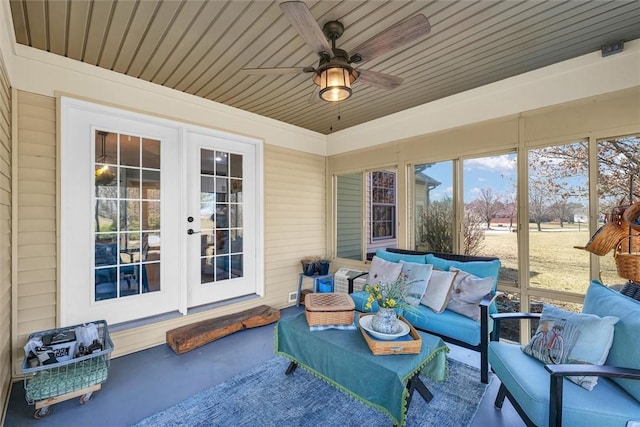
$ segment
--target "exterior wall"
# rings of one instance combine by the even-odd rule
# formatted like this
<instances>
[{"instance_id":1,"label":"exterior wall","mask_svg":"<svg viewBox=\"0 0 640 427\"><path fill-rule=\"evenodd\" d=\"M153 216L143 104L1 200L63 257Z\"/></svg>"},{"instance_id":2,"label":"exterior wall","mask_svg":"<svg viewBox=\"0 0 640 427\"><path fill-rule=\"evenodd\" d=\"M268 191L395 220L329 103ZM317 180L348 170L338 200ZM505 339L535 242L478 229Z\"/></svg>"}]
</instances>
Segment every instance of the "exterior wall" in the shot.
<instances>
[{"instance_id":1,"label":"exterior wall","mask_svg":"<svg viewBox=\"0 0 640 427\"><path fill-rule=\"evenodd\" d=\"M12 120L11 97L11 91L3 62L0 56L0 404L2 409L8 397L9 386L11 381L11 342L12 270L11 266L12 260L11 221L12 169L11 124ZM2 424L3 416L0 412L0 424Z\"/></svg>"},{"instance_id":2,"label":"exterior wall","mask_svg":"<svg viewBox=\"0 0 640 427\"><path fill-rule=\"evenodd\" d=\"M201 320L240 311L263 304L279 308L289 306L288 294L297 290L300 257L307 255L326 256L325 238L327 221L325 209L325 156L264 144L265 258L265 296L155 323L111 333L115 346L114 357L164 343L167 330ZM18 215L17 298L12 345L14 358L13 377L20 376L24 342L30 332L58 327L57 317L57 284L56 231L56 164L56 98L18 91L18 122L17 136L18 156Z\"/></svg>"},{"instance_id":3,"label":"exterior wall","mask_svg":"<svg viewBox=\"0 0 640 427\"><path fill-rule=\"evenodd\" d=\"M22 348L29 334L35 331L56 328L56 298L57 294L56 271L57 260L56 251L56 108L55 99L19 91L17 98L17 175L13 177L17 182L17 227L16 233L17 257L14 264L17 272L16 290L17 302L12 325L13 359L14 375L21 372L20 366L24 356Z\"/></svg>"}]
</instances>

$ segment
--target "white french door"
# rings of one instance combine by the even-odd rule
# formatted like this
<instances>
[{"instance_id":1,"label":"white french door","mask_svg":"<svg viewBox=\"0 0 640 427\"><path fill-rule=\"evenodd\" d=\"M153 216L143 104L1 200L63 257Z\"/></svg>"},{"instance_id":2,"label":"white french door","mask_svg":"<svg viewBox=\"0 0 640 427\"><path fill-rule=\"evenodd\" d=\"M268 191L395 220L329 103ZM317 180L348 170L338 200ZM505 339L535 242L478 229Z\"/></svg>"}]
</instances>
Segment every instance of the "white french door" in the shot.
<instances>
[{"instance_id":1,"label":"white french door","mask_svg":"<svg viewBox=\"0 0 640 427\"><path fill-rule=\"evenodd\" d=\"M116 324L176 311L187 314L188 308L263 292L261 220L261 141L62 97L61 110L60 318L63 325L77 324L100 319Z\"/></svg>"},{"instance_id":2,"label":"white french door","mask_svg":"<svg viewBox=\"0 0 640 427\"><path fill-rule=\"evenodd\" d=\"M187 215L184 232L187 237L187 306L192 307L258 293L257 266L256 260L257 216L258 208L256 200L256 146L211 134L196 132L187 132Z\"/></svg>"},{"instance_id":3,"label":"white french door","mask_svg":"<svg viewBox=\"0 0 640 427\"><path fill-rule=\"evenodd\" d=\"M180 263L180 230L175 227L180 217L180 186L171 184L180 181L181 165L179 161L182 135L178 128L148 117L67 98L62 98L61 166L61 243L60 258L61 278L60 311L62 324L67 325L102 319L112 324L143 318L180 309L181 282Z\"/></svg>"}]
</instances>

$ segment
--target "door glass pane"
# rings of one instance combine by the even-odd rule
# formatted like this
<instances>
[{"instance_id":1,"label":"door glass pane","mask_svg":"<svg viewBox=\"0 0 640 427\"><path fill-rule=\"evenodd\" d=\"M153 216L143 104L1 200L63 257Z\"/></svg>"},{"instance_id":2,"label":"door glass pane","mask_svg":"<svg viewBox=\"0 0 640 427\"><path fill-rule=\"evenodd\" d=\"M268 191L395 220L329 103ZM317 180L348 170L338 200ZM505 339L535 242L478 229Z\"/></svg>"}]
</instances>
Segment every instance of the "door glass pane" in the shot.
<instances>
[{"instance_id":1,"label":"door glass pane","mask_svg":"<svg viewBox=\"0 0 640 427\"><path fill-rule=\"evenodd\" d=\"M336 213L337 229L336 241L337 243L337 256L341 258L345 258L357 260L363 260L362 249L362 210L363 205L362 174L360 173L337 175Z\"/></svg>"},{"instance_id":2,"label":"door glass pane","mask_svg":"<svg viewBox=\"0 0 640 427\"><path fill-rule=\"evenodd\" d=\"M160 141L151 139L142 138L142 150L141 155L143 168L160 169Z\"/></svg>"},{"instance_id":3,"label":"door glass pane","mask_svg":"<svg viewBox=\"0 0 640 427\"><path fill-rule=\"evenodd\" d=\"M633 135L624 137L603 139L597 142L598 158L598 227L603 226L605 222L611 221L614 208L620 205L627 206L632 200L635 202L640 200L640 144L640 135ZM619 277L613 255L613 250L606 255L598 257L600 265L600 275L604 283L608 285L625 283L626 279ZM635 240L632 243L632 251L640 252ZM629 246L628 241L623 241L624 250L628 250Z\"/></svg>"},{"instance_id":4,"label":"door glass pane","mask_svg":"<svg viewBox=\"0 0 640 427\"><path fill-rule=\"evenodd\" d=\"M461 252L468 255L474 255L498 257L502 264L499 280L508 282L513 285L517 285L518 259L517 230L517 200L516 196L517 182L517 162L515 152L506 155L493 156L463 160L464 204L463 245Z\"/></svg>"},{"instance_id":5,"label":"door glass pane","mask_svg":"<svg viewBox=\"0 0 640 427\"><path fill-rule=\"evenodd\" d=\"M127 135L120 135L120 164L123 165L135 167L140 167L140 138Z\"/></svg>"},{"instance_id":6,"label":"door glass pane","mask_svg":"<svg viewBox=\"0 0 640 427\"><path fill-rule=\"evenodd\" d=\"M414 167L414 196L415 218L415 250L453 253L453 223L454 219L453 210L453 161L421 164Z\"/></svg>"},{"instance_id":7,"label":"door glass pane","mask_svg":"<svg viewBox=\"0 0 640 427\"><path fill-rule=\"evenodd\" d=\"M160 290L160 169L160 141L97 130L95 136L96 159L94 168L95 190L94 220L95 240L94 270L94 293L96 301L130 296ZM141 157L147 159L144 170L141 164ZM151 249L153 254L152 258L147 259ZM144 156L140 153L146 149Z\"/></svg>"},{"instance_id":8,"label":"door glass pane","mask_svg":"<svg viewBox=\"0 0 640 427\"><path fill-rule=\"evenodd\" d=\"M588 229L584 223L589 211L588 194L588 153L586 140L570 144L553 146L528 151L529 189L529 286L581 294L585 293L590 281L590 266L589 253L574 248L574 246L583 246L590 236Z\"/></svg>"},{"instance_id":9,"label":"door glass pane","mask_svg":"<svg viewBox=\"0 0 640 427\"><path fill-rule=\"evenodd\" d=\"M215 282L243 276L242 265L242 253L243 214L241 193L242 189L242 156L221 151L201 149L201 187L200 191L201 209L200 227L201 233L201 284ZM235 179L229 180L229 158L232 163L231 168ZM210 176L212 169L214 177ZM237 254L232 256L232 252Z\"/></svg>"}]
</instances>

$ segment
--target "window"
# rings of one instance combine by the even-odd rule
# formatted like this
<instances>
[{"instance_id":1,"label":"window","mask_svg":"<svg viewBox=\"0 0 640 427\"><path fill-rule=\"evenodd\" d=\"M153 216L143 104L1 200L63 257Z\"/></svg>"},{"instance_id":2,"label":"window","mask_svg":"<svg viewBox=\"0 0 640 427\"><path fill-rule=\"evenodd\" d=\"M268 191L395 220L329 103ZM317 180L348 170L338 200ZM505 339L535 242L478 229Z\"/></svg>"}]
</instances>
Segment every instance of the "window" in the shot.
<instances>
[{"instance_id":1,"label":"window","mask_svg":"<svg viewBox=\"0 0 640 427\"><path fill-rule=\"evenodd\" d=\"M453 161L436 162L417 165L413 167L414 185L414 201L415 217L414 246L416 250L453 253L454 245L453 226L454 222L453 187Z\"/></svg>"},{"instance_id":2,"label":"window","mask_svg":"<svg viewBox=\"0 0 640 427\"><path fill-rule=\"evenodd\" d=\"M574 143L534 149L528 151L529 189L529 266L529 286L537 288L580 294L585 293L590 281L590 266L589 253L574 248L574 246L583 246L590 238L588 227L585 223L589 210L588 187L588 141L579 141Z\"/></svg>"},{"instance_id":3,"label":"window","mask_svg":"<svg viewBox=\"0 0 640 427\"><path fill-rule=\"evenodd\" d=\"M612 220L612 213L615 207L628 205L633 200L634 202L640 200L640 158L638 154L640 147L640 134L622 137L604 139L597 141L598 174L598 227L603 226L604 222ZM620 284L626 281L618 275L612 251L604 256L598 257L600 268L600 276L605 284ZM621 249L628 250L629 246L628 240L624 239ZM633 251L640 252L639 248L634 244Z\"/></svg>"},{"instance_id":4,"label":"window","mask_svg":"<svg viewBox=\"0 0 640 427\"><path fill-rule=\"evenodd\" d=\"M377 171L370 174L371 186L371 205L372 215L371 226L372 240L391 239L395 238L395 234L396 186L396 176L395 172L387 171Z\"/></svg>"},{"instance_id":5,"label":"window","mask_svg":"<svg viewBox=\"0 0 640 427\"><path fill-rule=\"evenodd\" d=\"M515 153L467 159L463 159L463 183L464 211L462 245L461 250L463 254L497 257L501 260L500 280L513 285L517 283L518 274L517 207L517 162Z\"/></svg>"},{"instance_id":6,"label":"window","mask_svg":"<svg viewBox=\"0 0 640 427\"><path fill-rule=\"evenodd\" d=\"M397 206L397 174L395 170L386 169L360 173L350 173L336 176L336 253L338 257L359 260L363 260L363 248L367 258L371 258L378 248L397 247L397 222L396 218Z\"/></svg>"}]
</instances>

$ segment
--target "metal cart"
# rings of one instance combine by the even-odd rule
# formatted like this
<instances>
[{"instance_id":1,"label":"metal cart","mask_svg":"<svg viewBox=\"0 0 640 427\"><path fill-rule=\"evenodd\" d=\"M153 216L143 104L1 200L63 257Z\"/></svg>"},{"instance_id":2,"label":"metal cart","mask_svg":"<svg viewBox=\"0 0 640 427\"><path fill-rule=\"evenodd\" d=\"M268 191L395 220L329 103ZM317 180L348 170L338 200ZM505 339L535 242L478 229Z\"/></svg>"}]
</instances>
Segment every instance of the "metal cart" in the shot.
<instances>
[{"instance_id":1,"label":"metal cart","mask_svg":"<svg viewBox=\"0 0 640 427\"><path fill-rule=\"evenodd\" d=\"M51 409L51 405L80 396L79 403L83 404L91 400L93 393L101 388L102 383L107 379L111 354L113 350L113 343L110 338L106 322L103 320L91 322L97 326L99 341L102 345L102 350L61 362L38 366L31 368L26 354L22 367L24 378L25 397L28 404L35 404L34 418L39 419L49 414ZM82 324L73 326L33 333L29 336L29 340L34 339L41 339L45 336L69 333Z\"/></svg>"}]
</instances>

